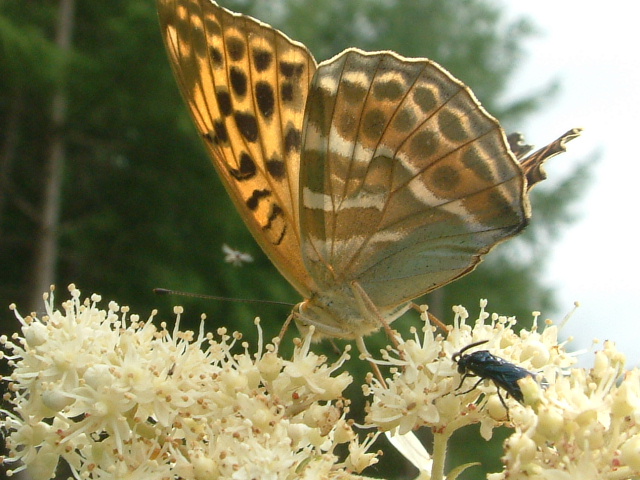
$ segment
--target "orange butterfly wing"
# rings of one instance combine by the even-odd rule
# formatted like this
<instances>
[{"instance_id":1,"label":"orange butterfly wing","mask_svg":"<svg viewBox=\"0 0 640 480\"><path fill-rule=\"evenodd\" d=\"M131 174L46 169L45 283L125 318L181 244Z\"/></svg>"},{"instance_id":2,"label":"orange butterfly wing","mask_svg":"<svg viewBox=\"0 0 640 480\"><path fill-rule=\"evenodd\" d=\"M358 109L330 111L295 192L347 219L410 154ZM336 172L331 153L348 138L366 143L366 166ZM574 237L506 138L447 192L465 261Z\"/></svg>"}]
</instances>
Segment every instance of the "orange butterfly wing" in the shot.
<instances>
[{"instance_id":1,"label":"orange butterfly wing","mask_svg":"<svg viewBox=\"0 0 640 480\"><path fill-rule=\"evenodd\" d=\"M190 0L157 0L161 27L171 63L181 91L218 173L241 215L256 240L283 275L306 298L317 288L302 263L298 220L299 172L303 117L310 82L316 69L316 63L307 48L269 26L249 17L231 12L210 1Z\"/></svg>"}]
</instances>

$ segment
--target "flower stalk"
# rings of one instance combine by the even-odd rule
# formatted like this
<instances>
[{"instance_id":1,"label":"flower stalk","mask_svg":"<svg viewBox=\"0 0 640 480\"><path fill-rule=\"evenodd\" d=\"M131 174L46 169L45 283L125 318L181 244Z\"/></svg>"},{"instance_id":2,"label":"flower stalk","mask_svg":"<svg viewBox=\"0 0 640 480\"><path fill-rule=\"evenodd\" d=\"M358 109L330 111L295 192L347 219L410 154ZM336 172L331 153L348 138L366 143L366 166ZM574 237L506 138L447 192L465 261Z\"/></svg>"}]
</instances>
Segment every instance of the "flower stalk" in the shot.
<instances>
[{"instance_id":1,"label":"flower stalk","mask_svg":"<svg viewBox=\"0 0 640 480\"><path fill-rule=\"evenodd\" d=\"M444 432L438 432L434 433L433 454L432 452L433 462L431 480L442 480L444 478L444 473L446 456L448 443L450 437L445 430Z\"/></svg>"}]
</instances>

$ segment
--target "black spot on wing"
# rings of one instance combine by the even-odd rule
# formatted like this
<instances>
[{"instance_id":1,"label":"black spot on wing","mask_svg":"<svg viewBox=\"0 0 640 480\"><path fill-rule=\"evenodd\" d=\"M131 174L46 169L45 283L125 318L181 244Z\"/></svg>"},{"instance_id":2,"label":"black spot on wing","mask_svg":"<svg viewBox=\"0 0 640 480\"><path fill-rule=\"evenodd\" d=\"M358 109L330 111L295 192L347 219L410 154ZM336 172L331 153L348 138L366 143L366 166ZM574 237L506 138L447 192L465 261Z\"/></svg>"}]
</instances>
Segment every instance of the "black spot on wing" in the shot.
<instances>
[{"instance_id":1,"label":"black spot on wing","mask_svg":"<svg viewBox=\"0 0 640 480\"><path fill-rule=\"evenodd\" d=\"M288 153L292 151L300 151L301 141L301 133L296 127L290 126L287 130L284 138L285 142L285 152Z\"/></svg>"},{"instance_id":2,"label":"black spot on wing","mask_svg":"<svg viewBox=\"0 0 640 480\"><path fill-rule=\"evenodd\" d=\"M266 165L267 170L271 177L277 180L282 180L286 175L286 171L284 162L281 159L274 158L267 160Z\"/></svg>"},{"instance_id":3,"label":"black spot on wing","mask_svg":"<svg viewBox=\"0 0 640 480\"><path fill-rule=\"evenodd\" d=\"M229 116L232 112L232 108L231 97L227 91L216 91L216 97L218 105L220 111L223 116Z\"/></svg>"},{"instance_id":4,"label":"black spot on wing","mask_svg":"<svg viewBox=\"0 0 640 480\"><path fill-rule=\"evenodd\" d=\"M219 68L223 66L224 62L223 61L223 56L221 52L218 48L214 47L210 47L209 52L212 64L215 68Z\"/></svg>"},{"instance_id":5,"label":"black spot on wing","mask_svg":"<svg viewBox=\"0 0 640 480\"><path fill-rule=\"evenodd\" d=\"M228 132L225 123L221 120L216 120L213 125L213 131L208 132L204 134L204 138L215 145L226 144L229 142Z\"/></svg>"},{"instance_id":6,"label":"black spot on wing","mask_svg":"<svg viewBox=\"0 0 640 480\"><path fill-rule=\"evenodd\" d=\"M273 114L275 106L275 98L273 89L270 84L264 81L260 81L256 83L255 92L258 109L259 111L265 119L269 119Z\"/></svg>"},{"instance_id":7,"label":"black spot on wing","mask_svg":"<svg viewBox=\"0 0 640 480\"><path fill-rule=\"evenodd\" d=\"M277 219L283 216L284 212L278 204L274 203L272 206L271 211L269 215L267 224L263 228L263 230L271 230L274 226ZM287 226L286 222L282 225L282 229L278 237L272 243L279 246L285 237L287 230Z\"/></svg>"},{"instance_id":8,"label":"black spot on wing","mask_svg":"<svg viewBox=\"0 0 640 480\"><path fill-rule=\"evenodd\" d=\"M281 61L279 65L280 67L280 72L284 77L289 78L298 78L303 74L305 65L303 63L289 62L285 61Z\"/></svg>"},{"instance_id":9,"label":"black spot on wing","mask_svg":"<svg viewBox=\"0 0 640 480\"><path fill-rule=\"evenodd\" d=\"M237 96L241 98L245 96L247 92L247 88L248 80L245 72L233 66L230 70L230 83L234 92Z\"/></svg>"},{"instance_id":10,"label":"black spot on wing","mask_svg":"<svg viewBox=\"0 0 640 480\"><path fill-rule=\"evenodd\" d=\"M271 191L267 189L262 189L260 190L254 190L251 196L246 200L246 204L249 209L253 211L257 209L261 199L271 196Z\"/></svg>"},{"instance_id":11,"label":"black spot on wing","mask_svg":"<svg viewBox=\"0 0 640 480\"><path fill-rule=\"evenodd\" d=\"M285 103L289 103L293 101L294 97L294 87L292 83L290 82L284 82L281 86L281 98Z\"/></svg>"},{"instance_id":12,"label":"black spot on wing","mask_svg":"<svg viewBox=\"0 0 640 480\"><path fill-rule=\"evenodd\" d=\"M257 141L259 132L257 123L256 119L254 115L250 113L240 112L235 112L234 117L237 125L240 132L246 140L253 143Z\"/></svg>"},{"instance_id":13,"label":"black spot on wing","mask_svg":"<svg viewBox=\"0 0 640 480\"><path fill-rule=\"evenodd\" d=\"M253 52L253 56L255 65L258 72L262 72L268 69L271 65L273 57L272 53L266 50L260 49L255 49Z\"/></svg>"},{"instance_id":14,"label":"black spot on wing","mask_svg":"<svg viewBox=\"0 0 640 480\"><path fill-rule=\"evenodd\" d=\"M244 181L253 178L256 174L257 169L254 161L251 156L247 152L243 152L240 157L240 163L239 168L235 169L229 169L229 173L238 181Z\"/></svg>"},{"instance_id":15,"label":"black spot on wing","mask_svg":"<svg viewBox=\"0 0 640 480\"><path fill-rule=\"evenodd\" d=\"M239 61L243 59L245 55L246 51L245 44L241 39L234 37L229 37L226 42L227 50L231 59L234 61Z\"/></svg>"}]
</instances>

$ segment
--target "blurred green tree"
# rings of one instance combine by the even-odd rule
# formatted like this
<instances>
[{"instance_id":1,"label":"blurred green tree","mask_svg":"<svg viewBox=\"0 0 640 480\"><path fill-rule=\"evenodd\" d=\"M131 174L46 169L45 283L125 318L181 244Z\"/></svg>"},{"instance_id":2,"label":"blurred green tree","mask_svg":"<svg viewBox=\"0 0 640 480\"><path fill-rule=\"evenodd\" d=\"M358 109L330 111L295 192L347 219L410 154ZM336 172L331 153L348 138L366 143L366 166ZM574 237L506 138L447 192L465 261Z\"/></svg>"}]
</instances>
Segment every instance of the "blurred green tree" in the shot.
<instances>
[{"instance_id":1,"label":"blurred green tree","mask_svg":"<svg viewBox=\"0 0 640 480\"><path fill-rule=\"evenodd\" d=\"M54 267L52 278L60 289L73 280L85 293L96 292L132 306L140 314L159 307L163 318L171 318L170 307L176 300L152 295L154 286L232 297L295 302L301 300L261 252L243 225L214 172L179 95L162 45L154 2L147 0L112 0L108 2L79 2L66 12L70 24L60 26L66 0L0 3L0 299L0 306L15 302L24 310L41 308L33 300L41 295L43 275L41 264L43 234L55 235L55 249L48 253ZM526 19L508 20L502 5L490 0L366 0L347 2L328 0L229 0L225 7L261 18L308 46L320 61L352 45L369 50L390 49L407 56L431 57L471 87L487 109L511 128L533 113L555 90L556 85L544 85L537 94L509 103L503 102L506 85L524 54L524 42L536 31ZM457 302L473 308L480 297L488 297L493 310L527 319L531 309L554 309L554 296L542 280L543 256L554 240L550 233L571 220L568 207L576 198L585 176L576 175L534 197L534 222L523 239L500 246L475 273L441 290L430 300L446 313ZM180 298L190 318L197 323L199 312L207 312L210 329L223 324L253 334L252 319L260 313L268 338L276 334L291 308ZM256 261L238 268L225 263L221 249L223 243L252 254ZM52 173L59 173L59 215L54 224L47 224ZM57 140L63 145L63 157L57 172L51 172L51 150ZM55 113L55 96L63 94L65 107L61 115ZM60 29L68 28L69 42L66 47L59 42ZM564 132L549 132L550 140Z\"/></svg>"}]
</instances>

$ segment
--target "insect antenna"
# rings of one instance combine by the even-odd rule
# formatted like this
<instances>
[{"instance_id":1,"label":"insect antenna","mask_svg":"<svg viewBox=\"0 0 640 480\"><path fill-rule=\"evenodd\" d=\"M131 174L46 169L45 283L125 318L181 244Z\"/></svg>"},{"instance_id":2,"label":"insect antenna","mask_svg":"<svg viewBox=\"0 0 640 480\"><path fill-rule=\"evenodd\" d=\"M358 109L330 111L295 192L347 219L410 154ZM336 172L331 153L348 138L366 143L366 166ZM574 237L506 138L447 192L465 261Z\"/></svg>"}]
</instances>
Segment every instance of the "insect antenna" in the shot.
<instances>
[{"instance_id":1,"label":"insect antenna","mask_svg":"<svg viewBox=\"0 0 640 480\"><path fill-rule=\"evenodd\" d=\"M160 295L170 295L183 296L210 300L225 301L240 303L253 303L277 305L282 305L292 307L295 305L291 303L285 302L268 300L248 299L244 299L218 296L173 290L161 288L153 288L153 293Z\"/></svg>"},{"instance_id":2,"label":"insect antenna","mask_svg":"<svg viewBox=\"0 0 640 480\"><path fill-rule=\"evenodd\" d=\"M464 352L472 348L483 344L488 343L489 340L482 340L470 344L466 346L452 356L452 358L456 363L459 360Z\"/></svg>"}]
</instances>

